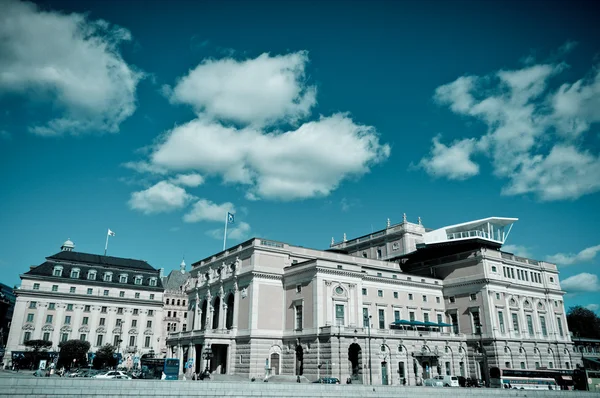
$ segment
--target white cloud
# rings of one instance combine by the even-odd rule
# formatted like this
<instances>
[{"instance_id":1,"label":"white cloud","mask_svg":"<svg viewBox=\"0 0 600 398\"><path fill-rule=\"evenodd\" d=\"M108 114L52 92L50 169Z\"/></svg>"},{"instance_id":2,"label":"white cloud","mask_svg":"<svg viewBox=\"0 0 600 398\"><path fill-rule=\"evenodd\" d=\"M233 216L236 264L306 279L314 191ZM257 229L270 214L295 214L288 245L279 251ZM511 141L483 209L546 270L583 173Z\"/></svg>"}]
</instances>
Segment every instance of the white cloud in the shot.
<instances>
[{"instance_id":1,"label":"white cloud","mask_svg":"<svg viewBox=\"0 0 600 398\"><path fill-rule=\"evenodd\" d=\"M575 147L570 145L556 144L547 156L537 155L530 158L523 158L521 166L515 171L509 184L503 188L502 193L508 195L522 194L531 192L536 194L541 200L546 201L576 199L583 195L593 193L600 190L600 158L585 151L580 151Z\"/></svg>"},{"instance_id":2,"label":"white cloud","mask_svg":"<svg viewBox=\"0 0 600 398\"><path fill-rule=\"evenodd\" d=\"M513 245L509 244L507 245L503 245L502 247L502 251L512 253L517 256L522 257L531 258L532 256L528 248L524 246L518 245Z\"/></svg>"},{"instance_id":3,"label":"white cloud","mask_svg":"<svg viewBox=\"0 0 600 398\"><path fill-rule=\"evenodd\" d=\"M204 183L204 178L198 174L193 173L191 174L180 174L170 180L170 182L176 185L182 185L190 187L196 187Z\"/></svg>"},{"instance_id":4,"label":"white cloud","mask_svg":"<svg viewBox=\"0 0 600 398\"><path fill-rule=\"evenodd\" d=\"M355 124L346 114L336 114L329 117L322 117L316 121L305 123L295 130L281 133L266 133L252 128L238 129L198 119L177 127L167 133L151 155L151 164L174 171L195 170L207 175L219 175L226 182L248 185L248 199L264 198L290 200L329 195L344 179L360 176L370 171L370 167L387 159L390 153L390 146L380 143L378 135L373 127Z\"/></svg>"},{"instance_id":5,"label":"white cloud","mask_svg":"<svg viewBox=\"0 0 600 398\"><path fill-rule=\"evenodd\" d=\"M585 306L585 308L590 310L594 312L596 312L600 309L600 305L598 304L589 304Z\"/></svg>"},{"instance_id":6,"label":"white cloud","mask_svg":"<svg viewBox=\"0 0 600 398\"><path fill-rule=\"evenodd\" d=\"M53 113L59 115L54 119L31 126L29 131L41 135L79 134L91 131L118 132L120 123L134 113L136 87L142 75L127 64L120 55L118 46L121 42L131 40L131 34L126 30L109 24L103 20L90 21L82 14L64 14L57 12L40 10L32 3L9 0L1 2L0 23L0 92L16 93L40 100L51 99L56 109Z\"/></svg>"},{"instance_id":7,"label":"white cloud","mask_svg":"<svg viewBox=\"0 0 600 398\"><path fill-rule=\"evenodd\" d=\"M487 125L486 133L477 139L459 139L449 146L440 143L439 138L434 138L430 155L422 159L419 165L430 174L451 179L466 179L479 173L479 167L469 157L478 151L491 158L495 176L509 180L501 192L506 195L519 195L533 193L542 200L558 200L575 199L600 190L600 159L597 154L580 149L581 141L576 142L572 140L590 129L592 124L600 121L600 69L595 69L588 78L580 80L573 84L564 84L554 92L548 89L548 80L568 67L563 63L528 65L518 70L501 70L486 76L463 76L450 83L437 88L434 97L437 103L448 106L454 113L475 119ZM574 47L575 43L569 41L558 52L563 55Z\"/></svg>"},{"instance_id":8,"label":"white cloud","mask_svg":"<svg viewBox=\"0 0 600 398\"><path fill-rule=\"evenodd\" d=\"M144 173L157 174L162 175L167 174L168 171L166 169L144 161L140 161L136 162L130 161L122 164L122 166L133 170L139 173Z\"/></svg>"},{"instance_id":9,"label":"white cloud","mask_svg":"<svg viewBox=\"0 0 600 398\"><path fill-rule=\"evenodd\" d=\"M440 142L440 136L433 137L433 147L429 157L421 159L419 165L429 174L436 177L446 177L452 180L463 180L478 174L479 172L479 166L471 160L471 157L476 150L477 141L473 139L466 139L452 143L449 147Z\"/></svg>"},{"instance_id":10,"label":"white cloud","mask_svg":"<svg viewBox=\"0 0 600 398\"><path fill-rule=\"evenodd\" d=\"M129 203L130 208L141 211L146 214L168 212L185 207L194 197L188 193L182 188L165 181L162 181L147 189L142 191L132 193Z\"/></svg>"},{"instance_id":11,"label":"white cloud","mask_svg":"<svg viewBox=\"0 0 600 398\"><path fill-rule=\"evenodd\" d=\"M562 281L561 284L562 289L570 293L577 292L595 292L600 291L600 284L598 280L598 276L594 274L586 273L581 273L570 277Z\"/></svg>"},{"instance_id":12,"label":"white cloud","mask_svg":"<svg viewBox=\"0 0 600 398\"><path fill-rule=\"evenodd\" d=\"M589 247L582 250L578 254L568 253L558 253L554 255L547 256L547 261L562 266L567 266L579 263L591 261L595 258L597 253L600 252L600 244L595 246Z\"/></svg>"},{"instance_id":13,"label":"white cloud","mask_svg":"<svg viewBox=\"0 0 600 398\"><path fill-rule=\"evenodd\" d=\"M243 240L249 238L250 234L251 228L249 224L245 222L241 222L236 225L228 228L227 239L236 240ZM216 239L223 239L224 228L208 230L206 234Z\"/></svg>"},{"instance_id":14,"label":"white cloud","mask_svg":"<svg viewBox=\"0 0 600 398\"><path fill-rule=\"evenodd\" d=\"M225 222L225 217L227 212L235 214L235 209L233 203L227 202L221 204L217 204L205 199L200 199L194 204L192 209L188 213L184 215L183 221L190 223L202 221L220 221Z\"/></svg>"},{"instance_id":15,"label":"white cloud","mask_svg":"<svg viewBox=\"0 0 600 398\"><path fill-rule=\"evenodd\" d=\"M215 60L205 60L178 81L169 95L172 102L192 105L200 113L220 119L255 125L262 125L281 120L293 122L310 114L310 110L316 103L316 87L305 85L305 68L308 61L308 53L303 51L284 55L272 56L265 53L254 59L248 59L240 61L230 58Z\"/></svg>"}]
</instances>

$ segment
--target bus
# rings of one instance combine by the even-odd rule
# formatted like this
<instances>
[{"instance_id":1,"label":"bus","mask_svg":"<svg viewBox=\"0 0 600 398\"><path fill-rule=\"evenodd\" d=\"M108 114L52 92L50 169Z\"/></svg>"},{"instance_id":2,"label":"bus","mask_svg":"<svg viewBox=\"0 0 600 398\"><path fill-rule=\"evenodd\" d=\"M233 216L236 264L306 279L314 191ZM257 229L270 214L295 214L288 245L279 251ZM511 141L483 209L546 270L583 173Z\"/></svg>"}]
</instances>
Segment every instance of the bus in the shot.
<instances>
[{"instance_id":1,"label":"bus","mask_svg":"<svg viewBox=\"0 0 600 398\"><path fill-rule=\"evenodd\" d=\"M533 370L519 369L501 369L497 367L490 367L490 387L497 388L537 389L549 390L550 389L572 389L573 383L573 371L565 369L537 369Z\"/></svg>"},{"instance_id":2,"label":"bus","mask_svg":"<svg viewBox=\"0 0 600 398\"><path fill-rule=\"evenodd\" d=\"M162 379L164 374L166 380L177 380L179 375L179 369L180 361L176 358L140 358L141 371L140 378L145 379Z\"/></svg>"}]
</instances>

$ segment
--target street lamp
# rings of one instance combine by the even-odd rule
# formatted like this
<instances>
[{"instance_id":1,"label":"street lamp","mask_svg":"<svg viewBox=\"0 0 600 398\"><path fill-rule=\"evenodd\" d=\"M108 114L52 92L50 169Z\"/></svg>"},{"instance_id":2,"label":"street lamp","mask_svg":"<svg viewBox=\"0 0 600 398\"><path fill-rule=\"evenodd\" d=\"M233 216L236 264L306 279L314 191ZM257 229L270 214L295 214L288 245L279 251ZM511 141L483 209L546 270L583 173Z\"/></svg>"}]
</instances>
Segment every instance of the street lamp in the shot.
<instances>
[{"instance_id":1,"label":"street lamp","mask_svg":"<svg viewBox=\"0 0 600 398\"><path fill-rule=\"evenodd\" d=\"M207 345L202 355L203 355L203 357L206 362L205 373L209 373L209 362L212 358L213 357L213 353L211 348L210 345Z\"/></svg>"},{"instance_id":2,"label":"street lamp","mask_svg":"<svg viewBox=\"0 0 600 398\"><path fill-rule=\"evenodd\" d=\"M369 377L369 382L371 386L372 384L372 376L371 355L371 338L370 327L372 316L369 314L363 318L365 319L363 320L367 321L368 333L368 353L369 359L368 357Z\"/></svg>"}]
</instances>

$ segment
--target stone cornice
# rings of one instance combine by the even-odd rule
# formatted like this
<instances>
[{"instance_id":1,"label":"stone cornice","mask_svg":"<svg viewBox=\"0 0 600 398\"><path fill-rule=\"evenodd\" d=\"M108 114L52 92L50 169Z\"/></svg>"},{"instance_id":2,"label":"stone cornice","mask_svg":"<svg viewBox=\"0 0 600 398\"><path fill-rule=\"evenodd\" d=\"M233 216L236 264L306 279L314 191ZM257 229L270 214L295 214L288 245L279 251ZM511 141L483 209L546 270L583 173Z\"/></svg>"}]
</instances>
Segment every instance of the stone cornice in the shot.
<instances>
[{"instance_id":1,"label":"stone cornice","mask_svg":"<svg viewBox=\"0 0 600 398\"><path fill-rule=\"evenodd\" d=\"M160 292L164 292L164 287L154 287L147 285L124 284L116 282L112 282L108 283L101 280L78 279L63 277L44 276L40 275L28 275L22 274L20 276L22 280L33 280L37 281L63 283L70 285L110 288L119 288L126 291L128 289L133 290L150 291L154 293ZM20 290L18 289L14 291Z\"/></svg>"},{"instance_id":2,"label":"stone cornice","mask_svg":"<svg viewBox=\"0 0 600 398\"><path fill-rule=\"evenodd\" d=\"M18 292L17 296L25 297L53 299L57 301L77 300L88 301L95 303L105 303L132 304L150 306L163 307L163 302L160 300L148 300L140 299L124 298L109 296L86 295L55 292L47 292L35 290L23 289L17 289L14 293Z\"/></svg>"}]
</instances>

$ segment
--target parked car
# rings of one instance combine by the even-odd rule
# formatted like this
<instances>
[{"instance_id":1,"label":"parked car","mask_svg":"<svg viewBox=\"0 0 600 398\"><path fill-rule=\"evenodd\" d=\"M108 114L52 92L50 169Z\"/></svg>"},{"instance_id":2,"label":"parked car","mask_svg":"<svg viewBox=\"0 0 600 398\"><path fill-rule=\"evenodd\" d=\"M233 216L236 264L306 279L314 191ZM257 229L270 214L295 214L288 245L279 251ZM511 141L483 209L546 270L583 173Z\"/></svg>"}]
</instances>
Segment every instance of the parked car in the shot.
<instances>
[{"instance_id":1,"label":"parked car","mask_svg":"<svg viewBox=\"0 0 600 398\"><path fill-rule=\"evenodd\" d=\"M439 387L443 387L444 385L444 376L434 376L434 377L427 379L425 379L423 385L426 386Z\"/></svg>"},{"instance_id":2,"label":"parked car","mask_svg":"<svg viewBox=\"0 0 600 398\"><path fill-rule=\"evenodd\" d=\"M95 375L94 378L103 379L131 379L131 377L121 371L108 371L108 372Z\"/></svg>"},{"instance_id":3,"label":"parked car","mask_svg":"<svg viewBox=\"0 0 600 398\"><path fill-rule=\"evenodd\" d=\"M458 387L460 386L459 382L458 377L449 375L444 375L446 376L443 376L444 387Z\"/></svg>"},{"instance_id":4,"label":"parked car","mask_svg":"<svg viewBox=\"0 0 600 398\"><path fill-rule=\"evenodd\" d=\"M318 378L315 382L312 383L329 384L340 384L340 380L338 378L328 377Z\"/></svg>"}]
</instances>

